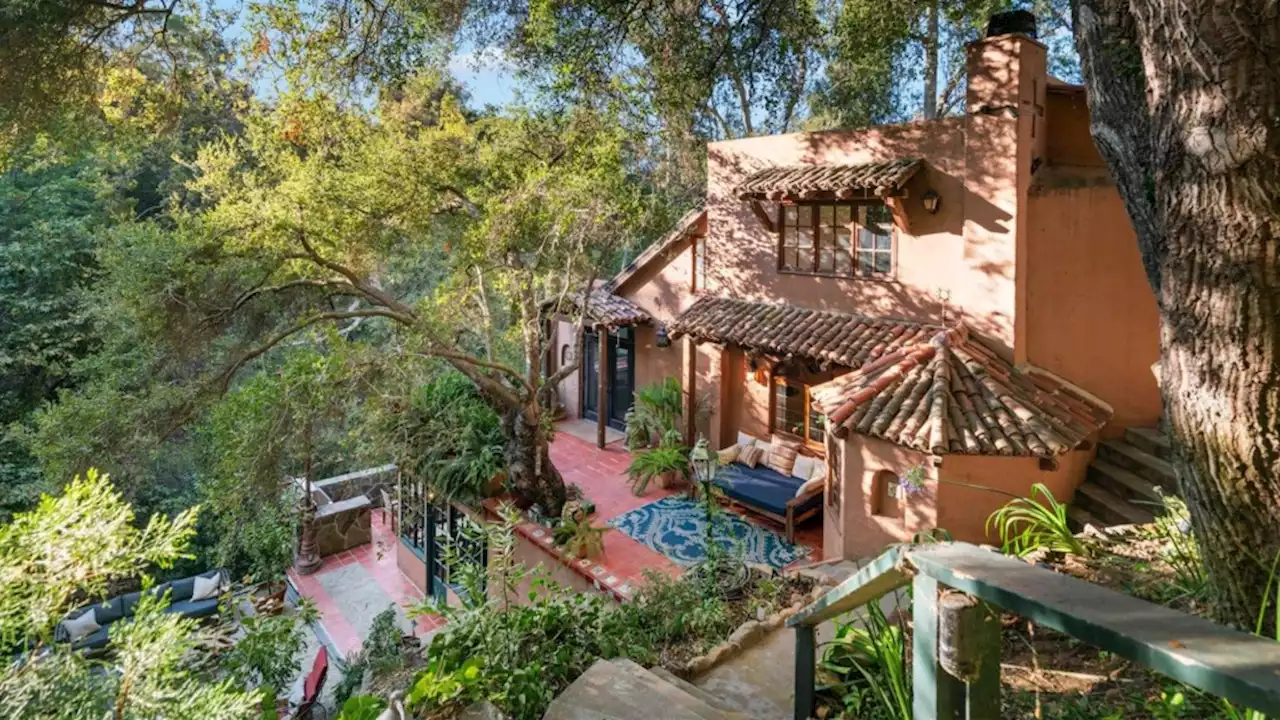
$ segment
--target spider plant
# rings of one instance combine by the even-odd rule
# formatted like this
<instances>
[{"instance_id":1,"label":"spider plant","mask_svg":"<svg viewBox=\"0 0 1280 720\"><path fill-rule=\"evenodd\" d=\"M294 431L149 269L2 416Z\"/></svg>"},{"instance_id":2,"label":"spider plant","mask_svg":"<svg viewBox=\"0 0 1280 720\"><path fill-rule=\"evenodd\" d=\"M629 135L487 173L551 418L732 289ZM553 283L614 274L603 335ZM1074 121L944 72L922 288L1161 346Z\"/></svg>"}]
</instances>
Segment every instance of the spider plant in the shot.
<instances>
[{"instance_id":1,"label":"spider plant","mask_svg":"<svg viewBox=\"0 0 1280 720\"><path fill-rule=\"evenodd\" d=\"M1068 525L1067 516L1068 505L1057 502L1050 490L1043 483L1037 483L1032 486L1030 497L1015 499L992 513L986 521L986 530L989 534L993 525L997 529L1005 553L1023 557L1039 550L1076 555L1087 555L1087 546L1073 534Z\"/></svg>"}]
</instances>

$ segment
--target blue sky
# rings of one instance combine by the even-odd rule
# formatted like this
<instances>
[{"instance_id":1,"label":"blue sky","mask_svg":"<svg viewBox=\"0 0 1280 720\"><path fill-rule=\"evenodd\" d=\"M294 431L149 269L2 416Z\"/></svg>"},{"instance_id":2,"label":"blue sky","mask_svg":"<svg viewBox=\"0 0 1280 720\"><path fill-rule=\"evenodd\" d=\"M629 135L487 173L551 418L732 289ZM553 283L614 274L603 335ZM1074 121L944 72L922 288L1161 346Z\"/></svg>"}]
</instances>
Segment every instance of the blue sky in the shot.
<instances>
[{"instance_id":1,"label":"blue sky","mask_svg":"<svg viewBox=\"0 0 1280 720\"><path fill-rule=\"evenodd\" d=\"M474 106L481 107L487 104L504 105L515 98L517 83L509 65L498 49L492 48L478 53L471 47L465 46L458 49L447 68L459 82L466 86L471 93Z\"/></svg>"}]
</instances>

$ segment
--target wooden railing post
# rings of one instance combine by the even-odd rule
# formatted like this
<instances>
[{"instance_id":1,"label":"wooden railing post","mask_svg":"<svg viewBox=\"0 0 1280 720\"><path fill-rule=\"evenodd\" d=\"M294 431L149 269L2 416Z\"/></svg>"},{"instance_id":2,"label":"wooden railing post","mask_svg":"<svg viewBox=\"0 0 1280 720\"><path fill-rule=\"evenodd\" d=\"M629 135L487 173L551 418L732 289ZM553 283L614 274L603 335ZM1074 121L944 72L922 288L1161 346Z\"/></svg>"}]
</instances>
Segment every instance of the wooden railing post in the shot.
<instances>
[{"instance_id":1,"label":"wooden railing post","mask_svg":"<svg viewBox=\"0 0 1280 720\"><path fill-rule=\"evenodd\" d=\"M794 720L808 720L813 717L816 709L816 647L815 626L802 624L795 627L796 638L795 657L795 683Z\"/></svg>"},{"instance_id":2,"label":"wooden railing post","mask_svg":"<svg viewBox=\"0 0 1280 720\"><path fill-rule=\"evenodd\" d=\"M981 720L1000 717L1000 627L998 619L978 598L956 591L945 591L938 600L938 658L940 667L952 678L963 681L962 692L951 701L953 716L967 720Z\"/></svg>"}]
</instances>

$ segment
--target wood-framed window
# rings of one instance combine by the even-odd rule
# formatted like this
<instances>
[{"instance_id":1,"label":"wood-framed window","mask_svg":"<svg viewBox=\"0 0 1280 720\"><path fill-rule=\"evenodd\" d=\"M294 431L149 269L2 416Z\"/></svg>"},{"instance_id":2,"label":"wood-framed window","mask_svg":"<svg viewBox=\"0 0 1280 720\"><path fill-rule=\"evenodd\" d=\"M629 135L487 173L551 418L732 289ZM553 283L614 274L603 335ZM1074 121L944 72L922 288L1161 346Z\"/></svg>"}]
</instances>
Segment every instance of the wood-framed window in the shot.
<instances>
[{"instance_id":1,"label":"wood-framed window","mask_svg":"<svg viewBox=\"0 0 1280 720\"><path fill-rule=\"evenodd\" d=\"M706 236L695 236L692 245L693 274L692 283L692 291L696 293L707 289L707 267L708 263L706 243Z\"/></svg>"},{"instance_id":2,"label":"wood-framed window","mask_svg":"<svg viewBox=\"0 0 1280 720\"><path fill-rule=\"evenodd\" d=\"M825 448L824 442L825 416L813 405L810 394L810 386L794 379L782 377L774 377L774 394L770 427L774 432L792 435L803 439L808 446L821 450Z\"/></svg>"},{"instance_id":3,"label":"wood-framed window","mask_svg":"<svg viewBox=\"0 0 1280 720\"><path fill-rule=\"evenodd\" d=\"M781 205L779 223L778 267L780 271L841 277L891 277L894 271L894 231L891 212L883 202L807 203Z\"/></svg>"}]
</instances>

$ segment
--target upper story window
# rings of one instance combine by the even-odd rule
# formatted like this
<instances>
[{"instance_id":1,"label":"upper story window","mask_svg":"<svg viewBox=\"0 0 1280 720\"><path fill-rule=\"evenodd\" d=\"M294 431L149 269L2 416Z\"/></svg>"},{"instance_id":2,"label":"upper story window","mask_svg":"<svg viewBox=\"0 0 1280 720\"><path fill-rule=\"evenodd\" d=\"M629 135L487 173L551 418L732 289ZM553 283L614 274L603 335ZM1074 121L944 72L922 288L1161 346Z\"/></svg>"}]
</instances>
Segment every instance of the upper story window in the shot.
<instances>
[{"instance_id":1,"label":"upper story window","mask_svg":"<svg viewBox=\"0 0 1280 720\"><path fill-rule=\"evenodd\" d=\"M890 277L894 271L894 240L892 218L887 206L881 203L841 204L806 203L782 206L778 266L781 271L849 277Z\"/></svg>"},{"instance_id":2,"label":"upper story window","mask_svg":"<svg viewBox=\"0 0 1280 720\"><path fill-rule=\"evenodd\" d=\"M696 236L693 241L692 247L693 257L693 272L692 291L697 292L704 291L707 287L707 263L706 236Z\"/></svg>"}]
</instances>

